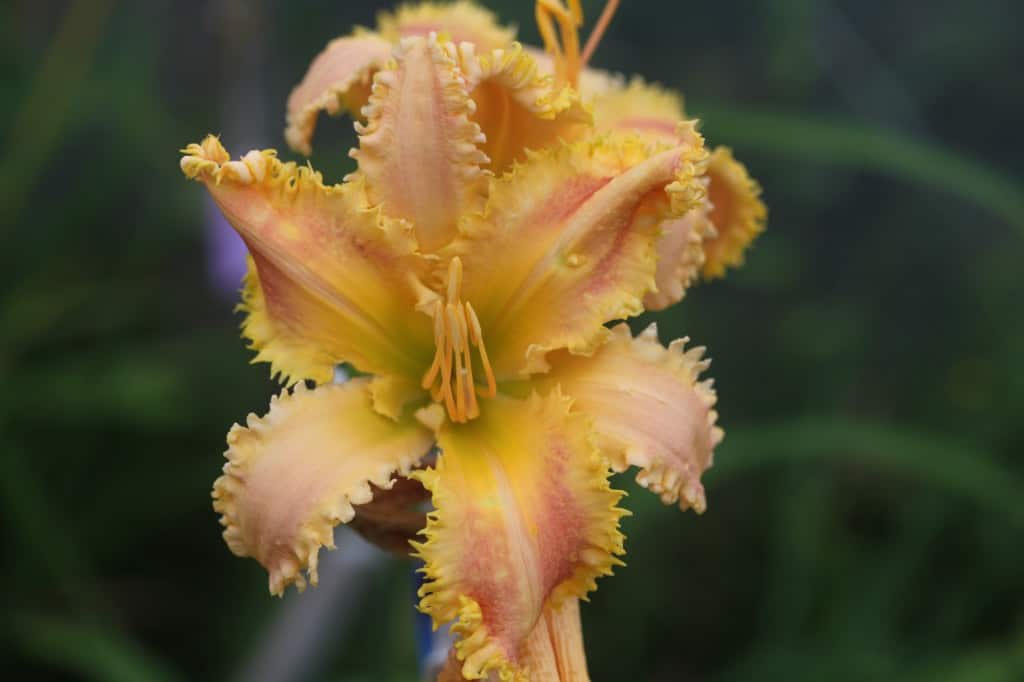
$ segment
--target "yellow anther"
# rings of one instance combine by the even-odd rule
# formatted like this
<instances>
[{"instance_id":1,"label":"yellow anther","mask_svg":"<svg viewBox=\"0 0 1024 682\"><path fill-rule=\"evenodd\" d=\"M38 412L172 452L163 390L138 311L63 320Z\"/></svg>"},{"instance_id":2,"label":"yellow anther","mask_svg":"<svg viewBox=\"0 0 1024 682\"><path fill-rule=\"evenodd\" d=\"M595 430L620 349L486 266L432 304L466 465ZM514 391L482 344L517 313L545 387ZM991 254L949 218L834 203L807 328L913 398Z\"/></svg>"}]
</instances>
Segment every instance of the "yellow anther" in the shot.
<instances>
[{"instance_id":1,"label":"yellow anther","mask_svg":"<svg viewBox=\"0 0 1024 682\"><path fill-rule=\"evenodd\" d=\"M430 367L425 373L422 380L422 388L429 389L434 400L445 404L450 419L455 422L464 422L479 416L479 406L477 396L492 397L496 396L496 382L483 341L483 336L479 319L470 304L461 301L462 261L456 257L448 264L447 301L437 301L434 308L434 325L435 355ZM485 386L476 386L472 348L478 349L479 364L486 382Z\"/></svg>"},{"instance_id":2,"label":"yellow anther","mask_svg":"<svg viewBox=\"0 0 1024 682\"><path fill-rule=\"evenodd\" d=\"M447 300L450 303L457 302L461 295L462 274L463 270L461 260L457 255L449 262L448 275Z\"/></svg>"}]
</instances>

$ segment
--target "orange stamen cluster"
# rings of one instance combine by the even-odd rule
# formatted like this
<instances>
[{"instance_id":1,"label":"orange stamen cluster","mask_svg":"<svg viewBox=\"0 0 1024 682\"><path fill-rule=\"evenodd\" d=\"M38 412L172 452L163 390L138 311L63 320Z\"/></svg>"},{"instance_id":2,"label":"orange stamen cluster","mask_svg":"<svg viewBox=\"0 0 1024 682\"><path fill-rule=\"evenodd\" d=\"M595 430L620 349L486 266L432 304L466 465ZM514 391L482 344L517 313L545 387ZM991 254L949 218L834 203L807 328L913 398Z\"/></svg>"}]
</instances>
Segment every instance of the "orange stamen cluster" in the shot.
<instances>
[{"instance_id":1,"label":"orange stamen cluster","mask_svg":"<svg viewBox=\"0 0 1024 682\"><path fill-rule=\"evenodd\" d=\"M568 0L568 7L560 0L537 0L535 8L536 21L547 52L552 55L555 63L555 74L558 81L576 87L580 73L591 59L621 0L608 0L581 53L578 32L583 22L583 14L580 0Z\"/></svg>"},{"instance_id":2,"label":"orange stamen cluster","mask_svg":"<svg viewBox=\"0 0 1024 682\"><path fill-rule=\"evenodd\" d=\"M423 389L429 389L434 400L445 405L450 419L455 422L466 422L479 416L479 407L477 397L494 397L496 393L496 382L483 340L480 322L471 304L461 300L462 267L461 259L455 256L449 264L447 294L446 301L437 301L433 314L436 351L432 364L423 377L422 383ZM483 386L477 386L474 376L472 348L477 348L485 382Z\"/></svg>"}]
</instances>

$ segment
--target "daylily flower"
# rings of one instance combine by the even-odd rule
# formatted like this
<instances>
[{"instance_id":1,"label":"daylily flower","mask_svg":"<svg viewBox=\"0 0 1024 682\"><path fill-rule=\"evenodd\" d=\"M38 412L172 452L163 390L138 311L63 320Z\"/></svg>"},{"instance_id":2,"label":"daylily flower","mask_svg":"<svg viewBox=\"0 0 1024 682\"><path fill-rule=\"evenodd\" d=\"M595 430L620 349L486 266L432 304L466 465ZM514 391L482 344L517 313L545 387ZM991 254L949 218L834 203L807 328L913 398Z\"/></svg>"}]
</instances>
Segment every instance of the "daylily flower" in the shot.
<instances>
[{"instance_id":1,"label":"daylily flower","mask_svg":"<svg viewBox=\"0 0 1024 682\"><path fill-rule=\"evenodd\" d=\"M707 201L708 154L693 121L675 120L668 135L610 125L599 135L578 90L593 41L581 51L575 32L583 19L577 2L539 1L538 19L552 56L543 67L484 11L464 2L408 8L382 17L376 32L362 30L328 44L289 99L287 139L299 151L308 151L319 111L357 114L357 171L331 186L311 167L282 162L273 151L251 151L234 161L215 136L183 149L183 173L204 185L246 243L251 255L243 293L243 337L287 386L266 412L230 429L223 476L215 482L213 496L231 551L256 558L268 571L271 593L316 583L318 549L331 546L334 526L355 521L370 537L392 547L424 518L415 508L420 483L433 503L414 553L425 562L420 608L440 624L450 622L458 639L441 679L587 680L578 604L623 554L621 494L609 485L610 472L638 467L638 481L669 503L703 512L706 504L701 478L721 437L702 348L685 350L683 339L662 347L653 326L635 338L620 320L637 315L658 296L687 284L664 241L677 223L689 220L699 263L718 208ZM340 362L356 367L362 375L339 386L330 378Z\"/></svg>"}]
</instances>

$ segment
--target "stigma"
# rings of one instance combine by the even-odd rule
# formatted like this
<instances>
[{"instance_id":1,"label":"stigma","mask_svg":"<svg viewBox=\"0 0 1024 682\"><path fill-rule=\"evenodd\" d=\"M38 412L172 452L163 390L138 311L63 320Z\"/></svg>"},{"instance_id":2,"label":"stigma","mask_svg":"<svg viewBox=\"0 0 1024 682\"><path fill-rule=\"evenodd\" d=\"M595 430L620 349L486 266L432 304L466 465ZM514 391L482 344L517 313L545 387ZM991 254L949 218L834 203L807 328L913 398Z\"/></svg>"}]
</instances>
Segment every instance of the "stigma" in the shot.
<instances>
[{"instance_id":1,"label":"stigma","mask_svg":"<svg viewBox=\"0 0 1024 682\"><path fill-rule=\"evenodd\" d=\"M483 339L479 320L471 304L461 300L462 267L461 258L455 257L449 263L446 300L437 300L433 313L435 356L422 381L423 388L430 390L432 398L439 403L443 403L451 420L460 423L479 417L478 397L494 397L496 393L496 382ZM474 347L482 375L482 383L478 384L474 372Z\"/></svg>"}]
</instances>

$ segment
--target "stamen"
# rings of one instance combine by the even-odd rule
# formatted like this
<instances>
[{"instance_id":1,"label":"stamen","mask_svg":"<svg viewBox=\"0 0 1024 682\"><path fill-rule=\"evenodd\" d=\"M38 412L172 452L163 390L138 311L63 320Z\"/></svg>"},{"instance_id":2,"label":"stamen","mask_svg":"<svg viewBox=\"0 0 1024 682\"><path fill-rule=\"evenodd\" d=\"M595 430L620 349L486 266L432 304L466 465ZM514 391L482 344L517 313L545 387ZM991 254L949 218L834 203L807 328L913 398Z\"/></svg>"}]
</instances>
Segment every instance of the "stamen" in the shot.
<instances>
[{"instance_id":1,"label":"stamen","mask_svg":"<svg viewBox=\"0 0 1024 682\"><path fill-rule=\"evenodd\" d=\"M568 0L568 9L561 0L537 0L535 7L535 18L547 52L552 55L555 66L555 74L558 82L568 84L574 87L578 85L579 74L587 64L598 46L620 3L620 0L608 0L581 53L580 49L578 31L583 22L583 13L580 0Z\"/></svg>"},{"instance_id":2,"label":"stamen","mask_svg":"<svg viewBox=\"0 0 1024 682\"><path fill-rule=\"evenodd\" d=\"M482 332L479 320L471 304L467 302L466 307L470 324L470 337L474 345L479 349L487 383L487 391L481 394L487 397L494 397L496 394L496 382L483 340L482 336Z\"/></svg>"},{"instance_id":3,"label":"stamen","mask_svg":"<svg viewBox=\"0 0 1024 682\"><path fill-rule=\"evenodd\" d=\"M578 28L582 21L582 8L578 0L569 0L571 8L566 8L561 0L538 0L535 10L539 29L545 44L545 48L554 58L557 79L575 87L580 69L580 58ZM552 20L557 23L559 36L556 36Z\"/></svg>"},{"instance_id":4,"label":"stamen","mask_svg":"<svg viewBox=\"0 0 1024 682\"><path fill-rule=\"evenodd\" d=\"M422 380L422 387L430 390L432 398L437 402L444 402L450 418L453 422L463 422L479 417L478 396L491 397L496 396L496 383L483 340L480 322L471 305L461 301L462 264L457 256L449 263L446 302L438 301L434 308L434 325L435 355L430 367L425 373ZM486 382L485 386L475 385L472 348L478 349L480 363Z\"/></svg>"},{"instance_id":5,"label":"stamen","mask_svg":"<svg viewBox=\"0 0 1024 682\"><path fill-rule=\"evenodd\" d=\"M581 59L581 64L580 69L585 68L600 42L604 33L611 22L620 3L620 0L608 0L596 24L590 34L585 45Z\"/></svg>"},{"instance_id":6,"label":"stamen","mask_svg":"<svg viewBox=\"0 0 1024 682\"><path fill-rule=\"evenodd\" d=\"M449 302L446 307L449 337L452 345L455 363L455 402L457 411L454 417L455 421L466 421L464 374L463 360L465 339L461 335L460 322L457 316L457 307Z\"/></svg>"}]
</instances>

